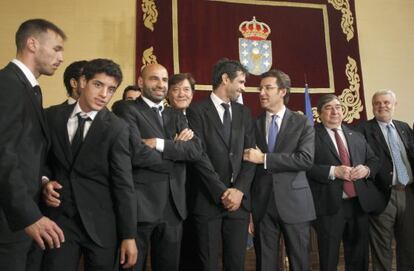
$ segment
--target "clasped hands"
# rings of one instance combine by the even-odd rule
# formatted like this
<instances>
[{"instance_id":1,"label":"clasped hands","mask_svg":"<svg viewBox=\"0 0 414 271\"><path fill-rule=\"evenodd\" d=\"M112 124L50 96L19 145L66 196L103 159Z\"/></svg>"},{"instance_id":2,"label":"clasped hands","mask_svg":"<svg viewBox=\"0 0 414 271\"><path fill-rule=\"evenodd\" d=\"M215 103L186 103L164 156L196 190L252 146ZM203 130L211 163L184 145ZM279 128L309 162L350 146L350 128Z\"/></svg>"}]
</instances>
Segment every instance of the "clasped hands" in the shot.
<instances>
[{"instance_id":1,"label":"clasped hands","mask_svg":"<svg viewBox=\"0 0 414 271\"><path fill-rule=\"evenodd\" d=\"M175 135L174 141L187 141L191 140L194 136L194 132L190 129L188 128L184 128L180 133ZM149 147L153 149L157 148L156 147L156 138L151 138L147 139L142 139L142 142Z\"/></svg>"},{"instance_id":2,"label":"clasped hands","mask_svg":"<svg viewBox=\"0 0 414 271\"><path fill-rule=\"evenodd\" d=\"M335 166L334 173L335 178L339 178L344 180L347 181L355 181L359 179L366 178L369 174L369 168L366 166L362 165L358 165L355 167L351 167L343 165L339 166Z\"/></svg>"},{"instance_id":3,"label":"clasped hands","mask_svg":"<svg viewBox=\"0 0 414 271\"><path fill-rule=\"evenodd\" d=\"M221 199L221 201L224 207L229 211L235 211L239 209L240 208L244 193L239 190L235 188L229 188L222 194Z\"/></svg>"}]
</instances>

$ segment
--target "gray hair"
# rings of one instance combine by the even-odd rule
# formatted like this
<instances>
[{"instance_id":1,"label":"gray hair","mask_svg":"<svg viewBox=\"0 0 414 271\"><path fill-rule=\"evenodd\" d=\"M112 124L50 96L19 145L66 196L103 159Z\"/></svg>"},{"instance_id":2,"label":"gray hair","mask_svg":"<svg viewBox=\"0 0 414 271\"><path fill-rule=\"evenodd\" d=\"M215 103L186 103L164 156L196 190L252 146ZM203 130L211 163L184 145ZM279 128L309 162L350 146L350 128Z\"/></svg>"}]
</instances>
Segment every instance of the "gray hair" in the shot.
<instances>
[{"instance_id":1,"label":"gray hair","mask_svg":"<svg viewBox=\"0 0 414 271\"><path fill-rule=\"evenodd\" d=\"M389 95L393 98L394 102L398 101L396 99L396 94L391 90L380 90L378 91L377 91L373 94L372 99L372 103L373 105L375 98L376 100L376 97L384 95Z\"/></svg>"}]
</instances>

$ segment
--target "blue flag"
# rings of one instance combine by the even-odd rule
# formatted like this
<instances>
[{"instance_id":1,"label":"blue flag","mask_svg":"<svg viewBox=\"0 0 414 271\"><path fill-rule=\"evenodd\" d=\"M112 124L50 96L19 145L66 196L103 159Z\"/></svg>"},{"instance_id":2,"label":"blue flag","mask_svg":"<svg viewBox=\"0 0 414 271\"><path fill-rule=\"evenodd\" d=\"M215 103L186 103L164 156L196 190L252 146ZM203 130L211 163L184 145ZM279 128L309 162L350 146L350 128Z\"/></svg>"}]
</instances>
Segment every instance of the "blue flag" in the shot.
<instances>
[{"instance_id":1,"label":"blue flag","mask_svg":"<svg viewBox=\"0 0 414 271\"><path fill-rule=\"evenodd\" d=\"M305 97L305 114L313 126L314 122L313 116L311 103L310 96L307 83L306 85L305 83L304 99Z\"/></svg>"}]
</instances>

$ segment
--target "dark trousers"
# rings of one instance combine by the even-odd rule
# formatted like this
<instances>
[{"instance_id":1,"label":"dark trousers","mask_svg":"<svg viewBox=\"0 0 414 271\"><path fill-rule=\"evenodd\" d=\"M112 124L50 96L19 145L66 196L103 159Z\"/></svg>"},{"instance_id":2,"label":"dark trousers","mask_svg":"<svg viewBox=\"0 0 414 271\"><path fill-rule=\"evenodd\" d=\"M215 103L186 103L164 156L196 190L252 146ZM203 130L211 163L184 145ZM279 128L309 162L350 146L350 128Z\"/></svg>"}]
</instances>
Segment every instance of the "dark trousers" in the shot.
<instances>
[{"instance_id":1,"label":"dark trousers","mask_svg":"<svg viewBox=\"0 0 414 271\"><path fill-rule=\"evenodd\" d=\"M57 249L50 249L46 250L43 259L43 271L71 271L78 270L79 262L82 254L84 257L84 270L87 271L113 271L118 264L115 261L117 250L116 244L112 247L106 247L104 248L99 246L91 240L83 226L78 215L77 216L70 218L63 215L56 221L65 233L65 242Z\"/></svg>"},{"instance_id":2,"label":"dark trousers","mask_svg":"<svg viewBox=\"0 0 414 271\"><path fill-rule=\"evenodd\" d=\"M195 216L195 224L197 236L198 252L199 260L202 266L196 270L209 271L215 271L219 270L219 261L220 249L222 249L223 268L227 271L240 271L244 270L246 247L248 231L248 217L244 218L234 218L226 214L217 217L211 218L199 216Z\"/></svg>"},{"instance_id":3,"label":"dark trousers","mask_svg":"<svg viewBox=\"0 0 414 271\"><path fill-rule=\"evenodd\" d=\"M255 235L254 242L256 254L256 270L261 271L272 271L279 270L281 263L279 263L279 246L281 234L283 234L290 266L290 270L295 270L309 271L309 250L310 228L310 222L291 224L284 223L281 219L278 213L273 194L269 199L267 211L262 220L255 222Z\"/></svg>"},{"instance_id":4,"label":"dark trousers","mask_svg":"<svg viewBox=\"0 0 414 271\"><path fill-rule=\"evenodd\" d=\"M319 216L315 222L315 228L317 233L321 271L328 271L337 270L339 256L340 244L342 239L344 249L345 267L345 271L364 271L368 270L369 249L369 226L368 215L361 208L358 198L342 199L342 206L336 214L327 216Z\"/></svg>"},{"instance_id":5,"label":"dark trousers","mask_svg":"<svg viewBox=\"0 0 414 271\"><path fill-rule=\"evenodd\" d=\"M198 260L197 249L198 248L197 241L197 237L195 229L194 221L193 217L188 217L183 223L183 233L181 247L180 259L179 270L182 271L188 271L199 270L200 264Z\"/></svg>"},{"instance_id":6,"label":"dark trousers","mask_svg":"<svg viewBox=\"0 0 414 271\"><path fill-rule=\"evenodd\" d=\"M41 251L39 247L38 249L32 239L27 238L27 239L22 241L9 243L0 243L0 270L26 271L27 270L40 270L39 262L41 259ZM33 262L34 255L37 259Z\"/></svg>"},{"instance_id":7,"label":"dark trousers","mask_svg":"<svg viewBox=\"0 0 414 271\"><path fill-rule=\"evenodd\" d=\"M387 271L392 269L392 261L393 257L392 244L394 237L396 241L396 248L397 270L407 271L414 270L414 194L411 186L404 191L400 191L392 189L390 199L386 208L380 215L370 217L370 237L373 269L377 271Z\"/></svg>"},{"instance_id":8,"label":"dark trousers","mask_svg":"<svg viewBox=\"0 0 414 271\"><path fill-rule=\"evenodd\" d=\"M132 270L139 271L145 270L147 257L149 248L151 249L151 271L178 271L179 266L181 245L182 233L182 220L179 216L171 197L170 196L169 203L165 206L164 215L162 219L156 222L147 223L145 222L138 222L137 229L137 236L136 241L139 253L137 263Z\"/></svg>"}]
</instances>

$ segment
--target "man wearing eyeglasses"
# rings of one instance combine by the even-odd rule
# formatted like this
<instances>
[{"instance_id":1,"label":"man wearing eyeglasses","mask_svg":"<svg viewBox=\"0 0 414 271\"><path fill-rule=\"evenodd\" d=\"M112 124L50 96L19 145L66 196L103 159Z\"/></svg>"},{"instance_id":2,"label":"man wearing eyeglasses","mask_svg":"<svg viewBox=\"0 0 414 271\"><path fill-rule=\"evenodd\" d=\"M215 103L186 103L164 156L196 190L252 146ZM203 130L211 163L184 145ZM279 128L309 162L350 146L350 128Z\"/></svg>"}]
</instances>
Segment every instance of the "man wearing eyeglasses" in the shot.
<instances>
[{"instance_id":1,"label":"man wearing eyeglasses","mask_svg":"<svg viewBox=\"0 0 414 271\"><path fill-rule=\"evenodd\" d=\"M255 234L256 270L279 270L279 239L283 233L291 270L309 270L308 248L309 244L310 221L315 219L315 213L312 196L306 175L306 171L312 166L314 154L314 131L310 123L305 116L291 111L286 106L289 99L291 81L288 75L279 70L270 70L262 75L259 89L261 107L266 111L255 121L255 130L257 147L245 150L243 159L257 164L255 178L252 185L252 214Z\"/></svg>"}]
</instances>

